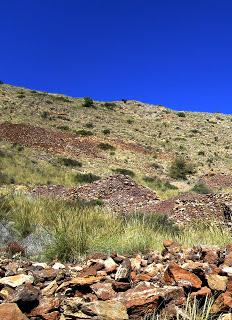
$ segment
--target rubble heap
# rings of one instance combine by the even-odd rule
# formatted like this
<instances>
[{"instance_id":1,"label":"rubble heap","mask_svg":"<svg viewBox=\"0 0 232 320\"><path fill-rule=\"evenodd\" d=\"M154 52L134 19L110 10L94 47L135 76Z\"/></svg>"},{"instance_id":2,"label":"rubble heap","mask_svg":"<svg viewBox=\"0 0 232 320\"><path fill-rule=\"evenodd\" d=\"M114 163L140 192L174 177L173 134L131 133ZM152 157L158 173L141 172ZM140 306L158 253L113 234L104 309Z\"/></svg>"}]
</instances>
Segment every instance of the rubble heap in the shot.
<instances>
[{"instance_id":1,"label":"rubble heap","mask_svg":"<svg viewBox=\"0 0 232 320\"><path fill-rule=\"evenodd\" d=\"M150 314L159 314L161 319L175 319L178 313L183 311L182 307L186 302L186 298L195 299L204 299L213 296L215 300L211 308L210 312L222 320L221 313L228 313L232 307L232 244L225 248L198 246L188 249L184 249L178 244L171 240L165 240L163 253L153 252L144 255L124 256L114 253L109 256L102 253L96 253L89 257L81 264L63 264L56 261L50 264L33 262L25 259L15 260L2 257L0 261L0 319L9 320L18 320L39 319L48 320L99 319L110 320L142 319Z\"/></svg>"}]
</instances>

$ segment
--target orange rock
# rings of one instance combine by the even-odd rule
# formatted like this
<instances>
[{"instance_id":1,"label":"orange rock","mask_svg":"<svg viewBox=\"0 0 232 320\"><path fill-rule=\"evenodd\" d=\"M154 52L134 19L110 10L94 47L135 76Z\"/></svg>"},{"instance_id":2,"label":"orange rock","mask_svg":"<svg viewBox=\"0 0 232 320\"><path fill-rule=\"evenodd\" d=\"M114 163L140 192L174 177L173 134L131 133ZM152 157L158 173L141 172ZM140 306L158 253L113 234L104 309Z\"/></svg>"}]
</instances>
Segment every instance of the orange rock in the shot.
<instances>
[{"instance_id":1,"label":"orange rock","mask_svg":"<svg viewBox=\"0 0 232 320\"><path fill-rule=\"evenodd\" d=\"M18 307L17 304L13 303L5 303L0 305L0 319L3 320L28 320L28 319L21 311Z\"/></svg>"},{"instance_id":2,"label":"orange rock","mask_svg":"<svg viewBox=\"0 0 232 320\"><path fill-rule=\"evenodd\" d=\"M32 316L36 317L37 316L44 316L44 315L49 313L55 309L59 307L60 302L58 298L50 297L44 297L39 301L39 305L32 310L28 315L28 316L32 317Z\"/></svg>"},{"instance_id":3,"label":"orange rock","mask_svg":"<svg viewBox=\"0 0 232 320\"><path fill-rule=\"evenodd\" d=\"M179 286L188 287L193 287L198 289L201 288L202 282L196 275L182 268L175 263L171 263L173 264L170 264L168 269L170 273L175 281Z\"/></svg>"},{"instance_id":4,"label":"orange rock","mask_svg":"<svg viewBox=\"0 0 232 320\"><path fill-rule=\"evenodd\" d=\"M201 289L195 292L192 292L190 296L193 298L196 297L200 297L200 298L202 297L211 296L212 294L211 290L207 287L202 287Z\"/></svg>"}]
</instances>

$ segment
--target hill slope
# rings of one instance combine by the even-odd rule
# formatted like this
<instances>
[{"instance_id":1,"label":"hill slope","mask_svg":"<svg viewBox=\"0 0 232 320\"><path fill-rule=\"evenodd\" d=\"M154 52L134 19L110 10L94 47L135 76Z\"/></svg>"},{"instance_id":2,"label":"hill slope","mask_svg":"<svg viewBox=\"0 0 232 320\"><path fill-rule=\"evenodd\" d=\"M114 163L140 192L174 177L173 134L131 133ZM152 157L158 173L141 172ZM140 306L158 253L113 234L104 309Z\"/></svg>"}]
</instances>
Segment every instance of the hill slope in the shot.
<instances>
[{"instance_id":1,"label":"hill slope","mask_svg":"<svg viewBox=\"0 0 232 320\"><path fill-rule=\"evenodd\" d=\"M232 116L220 114L177 112L161 106L147 104L135 101L117 101L112 103L94 102L94 107L83 107L83 99L35 91L3 84L0 88L0 105L1 169L6 181L14 181L18 184L30 183L35 184L44 184L48 183L72 186L78 184L78 179L74 179L76 173L90 173L100 176L109 176L115 169L119 174L122 170L127 170L137 181L154 189L165 197L177 193L172 188L161 192L160 183L143 177L157 177L163 181L169 181L183 191L190 189L198 180L201 176L209 172L229 173L232 166L231 136ZM187 161L191 161L195 167L195 173L189 177L187 182L177 182L169 177L169 169L171 162L178 156L183 156ZM80 165L76 166L68 163L63 158L78 160Z\"/></svg>"}]
</instances>

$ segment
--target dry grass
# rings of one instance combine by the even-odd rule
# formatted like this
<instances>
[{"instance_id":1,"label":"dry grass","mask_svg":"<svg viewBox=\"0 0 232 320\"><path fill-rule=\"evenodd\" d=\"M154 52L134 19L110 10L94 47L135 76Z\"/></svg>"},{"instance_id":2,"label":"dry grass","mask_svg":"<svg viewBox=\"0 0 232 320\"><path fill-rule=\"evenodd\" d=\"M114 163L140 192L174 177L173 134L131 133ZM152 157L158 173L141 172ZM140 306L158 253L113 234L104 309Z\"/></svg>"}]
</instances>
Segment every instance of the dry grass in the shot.
<instances>
[{"instance_id":1,"label":"dry grass","mask_svg":"<svg viewBox=\"0 0 232 320\"><path fill-rule=\"evenodd\" d=\"M181 243L183 246L188 247L199 244L222 246L232 242L232 237L230 232L227 228L214 225L203 225L199 223L196 225L180 229L173 223L168 221L166 216L154 214L149 215L139 214L135 214L128 217L117 216L107 211L100 205L95 205L88 203L71 203L50 199L42 199L26 198L23 196L15 196L1 201L2 205L0 207L1 219L6 219L13 222L14 227L20 239L33 231L40 226L46 229L53 237L53 241L46 253L49 259L56 257L64 261L72 261L91 252L99 251L109 253L115 251L123 254L130 254L138 252L144 252L152 250L162 250L163 240L172 238Z\"/></svg>"}]
</instances>

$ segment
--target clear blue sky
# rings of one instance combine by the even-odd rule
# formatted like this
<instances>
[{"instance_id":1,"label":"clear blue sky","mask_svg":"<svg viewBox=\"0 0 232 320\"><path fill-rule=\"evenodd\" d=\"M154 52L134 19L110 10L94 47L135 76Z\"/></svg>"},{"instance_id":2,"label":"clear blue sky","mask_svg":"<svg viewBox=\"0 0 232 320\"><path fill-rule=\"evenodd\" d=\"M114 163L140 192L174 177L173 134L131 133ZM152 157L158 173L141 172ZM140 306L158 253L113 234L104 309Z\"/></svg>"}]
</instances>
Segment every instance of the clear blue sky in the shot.
<instances>
[{"instance_id":1,"label":"clear blue sky","mask_svg":"<svg viewBox=\"0 0 232 320\"><path fill-rule=\"evenodd\" d=\"M199 111L216 111L232 113L232 0L226 0L33 0L1 0L0 7L0 80L12 84L52 92L60 92L77 97L90 96L98 100L112 100L124 98L165 105L172 108Z\"/></svg>"}]
</instances>

